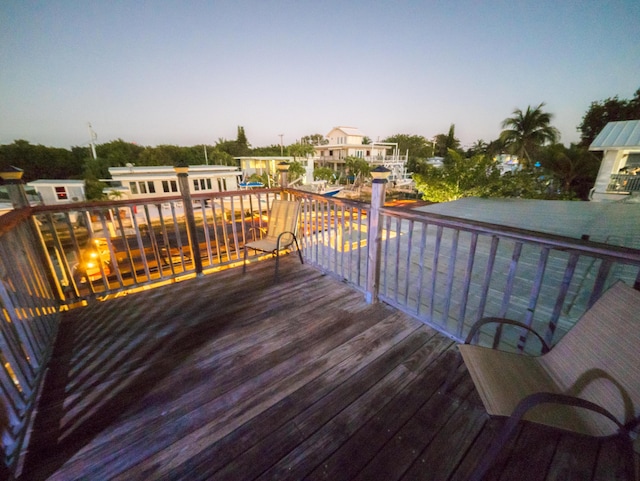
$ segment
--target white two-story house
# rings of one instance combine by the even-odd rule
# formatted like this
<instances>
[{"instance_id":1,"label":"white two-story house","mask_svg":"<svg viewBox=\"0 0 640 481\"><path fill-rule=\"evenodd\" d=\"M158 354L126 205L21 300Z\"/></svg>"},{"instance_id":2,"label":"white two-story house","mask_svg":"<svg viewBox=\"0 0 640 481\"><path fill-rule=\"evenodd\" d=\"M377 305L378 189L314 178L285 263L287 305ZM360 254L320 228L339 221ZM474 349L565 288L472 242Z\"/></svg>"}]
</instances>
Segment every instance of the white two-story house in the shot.
<instances>
[{"instance_id":1,"label":"white two-story house","mask_svg":"<svg viewBox=\"0 0 640 481\"><path fill-rule=\"evenodd\" d=\"M589 148L590 151L603 151L603 157L595 184L590 193L590 200L595 201L620 201L640 196L640 120L609 122L593 141Z\"/></svg>"},{"instance_id":2,"label":"white two-story house","mask_svg":"<svg viewBox=\"0 0 640 481\"><path fill-rule=\"evenodd\" d=\"M338 126L333 128L326 136L329 143L315 147L315 155L314 160L317 165L329 167L337 171L345 171L345 158L350 157L357 157L365 160L374 166L383 165L392 171L391 179L400 179L406 175L406 165L408 153L400 156L397 143L372 142L368 144L364 144L365 136L357 127Z\"/></svg>"}]
</instances>

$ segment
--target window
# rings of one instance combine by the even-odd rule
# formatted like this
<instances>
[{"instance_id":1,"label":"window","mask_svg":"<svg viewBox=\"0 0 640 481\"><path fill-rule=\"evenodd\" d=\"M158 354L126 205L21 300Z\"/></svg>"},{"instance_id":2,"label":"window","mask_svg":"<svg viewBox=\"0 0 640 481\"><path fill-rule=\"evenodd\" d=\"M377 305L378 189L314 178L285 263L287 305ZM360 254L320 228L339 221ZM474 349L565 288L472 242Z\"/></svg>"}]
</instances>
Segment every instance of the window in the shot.
<instances>
[{"instance_id":1,"label":"window","mask_svg":"<svg viewBox=\"0 0 640 481\"><path fill-rule=\"evenodd\" d=\"M162 181L162 188L164 193L166 193L170 192L169 187L169 182L167 181Z\"/></svg>"},{"instance_id":2,"label":"window","mask_svg":"<svg viewBox=\"0 0 640 481\"><path fill-rule=\"evenodd\" d=\"M60 200L68 200L68 195L65 187L54 187L57 199Z\"/></svg>"},{"instance_id":3,"label":"window","mask_svg":"<svg viewBox=\"0 0 640 481\"><path fill-rule=\"evenodd\" d=\"M142 194L146 194L147 192L146 186L145 182L142 182L142 181L138 183L139 191Z\"/></svg>"},{"instance_id":4,"label":"window","mask_svg":"<svg viewBox=\"0 0 640 481\"><path fill-rule=\"evenodd\" d=\"M171 192L178 192L177 183L177 181L173 180L170 181Z\"/></svg>"},{"instance_id":5,"label":"window","mask_svg":"<svg viewBox=\"0 0 640 481\"><path fill-rule=\"evenodd\" d=\"M193 179L193 186L195 191L199 191L200 189L200 185L198 179Z\"/></svg>"},{"instance_id":6,"label":"window","mask_svg":"<svg viewBox=\"0 0 640 481\"><path fill-rule=\"evenodd\" d=\"M220 192L225 191L227 190L226 179L224 178L218 178L218 187Z\"/></svg>"},{"instance_id":7,"label":"window","mask_svg":"<svg viewBox=\"0 0 640 481\"><path fill-rule=\"evenodd\" d=\"M212 182L210 178L207 178L206 181L207 188L208 190L212 190Z\"/></svg>"},{"instance_id":8,"label":"window","mask_svg":"<svg viewBox=\"0 0 640 481\"><path fill-rule=\"evenodd\" d=\"M148 192L150 193L154 193L156 192L155 187L155 182L151 181L149 181L147 182Z\"/></svg>"},{"instance_id":9,"label":"window","mask_svg":"<svg viewBox=\"0 0 640 481\"><path fill-rule=\"evenodd\" d=\"M137 185L135 182L130 182L129 184L130 190L132 194L138 194L138 190Z\"/></svg>"}]
</instances>

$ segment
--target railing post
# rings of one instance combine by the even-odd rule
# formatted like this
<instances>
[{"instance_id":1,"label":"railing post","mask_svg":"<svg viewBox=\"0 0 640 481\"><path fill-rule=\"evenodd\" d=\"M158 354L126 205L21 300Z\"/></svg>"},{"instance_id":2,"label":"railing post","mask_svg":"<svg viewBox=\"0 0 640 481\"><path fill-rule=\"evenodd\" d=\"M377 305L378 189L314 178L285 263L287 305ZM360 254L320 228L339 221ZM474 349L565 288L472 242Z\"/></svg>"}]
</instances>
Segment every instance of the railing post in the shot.
<instances>
[{"instance_id":1,"label":"railing post","mask_svg":"<svg viewBox=\"0 0 640 481\"><path fill-rule=\"evenodd\" d=\"M382 227L380 210L384 205L386 193L386 179L377 178L372 181L372 191L368 230L367 249L368 254L367 259L367 272L365 298L367 303L371 304L378 301L378 297L380 273Z\"/></svg>"},{"instance_id":2,"label":"railing post","mask_svg":"<svg viewBox=\"0 0 640 481\"><path fill-rule=\"evenodd\" d=\"M13 208L17 210L31 207L24 187L23 176L23 170L13 166L8 167L1 170L0 177L3 181L12 204ZM56 277L53 273L54 269L51 259L39 239L41 237L33 215L30 220L30 235L33 248L40 258L42 265L47 266L46 276L53 294L57 296L57 300L64 300L65 298L62 288Z\"/></svg>"},{"instance_id":3,"label":"railing post","mask_svg":"<svg viewBox=\"0 0 640 481\"><path fill-rule=\"evenodd\" d=\"M13 207L15 210L31 206L30 205L24 188L24 184L22 180L23 172L21 169L12 166L1 171L0 176L3 180Z\"/></svg>"},{"instance_id":4,"label":"railing post","mask_svg":"<svg viewBox=\"0 0 640 481\"><path fill-rule=\"evenodd\" d=\"M183 207L186 221L188 241L191 249L196 272L196 275L202 275L203 269L195 219L188 178L188 167L173 167L177 175L179 188L182 198Z\"/></svg>"}]
</instances>

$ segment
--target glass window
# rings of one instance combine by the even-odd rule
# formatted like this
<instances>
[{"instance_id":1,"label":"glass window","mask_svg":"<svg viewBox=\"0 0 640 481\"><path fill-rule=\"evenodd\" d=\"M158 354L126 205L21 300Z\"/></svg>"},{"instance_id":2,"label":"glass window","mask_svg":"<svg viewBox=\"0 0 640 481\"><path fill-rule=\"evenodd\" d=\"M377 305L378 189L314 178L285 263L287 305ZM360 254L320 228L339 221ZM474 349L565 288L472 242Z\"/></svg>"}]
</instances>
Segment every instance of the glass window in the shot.
<instances>
[{"instance_id":1,"label":"glass window","mask_svg":"<svg viewBox=\"0 0 640 481\"><path fill-rule=\"evenodd\" d=\"M171 182L170 180L171 192L178 192L177 183L177 181L173 180Z\"/></svg>"},{"instance_id":2,"label":"glass window","mask_svg":"<svg viewBox=\"0 0 640 481\"><path fill-rule=\"evenodd\" d=\"M195 192L200 190L200 185L198 179L193 179L193 184Z\"/></svg>"},{"instance_id":3,"label":"glass window","mask_svg":"<svg viewBox=\"0 0 640 481\"><path fill-rule=\"evenodd\" d=\"M143 181L139 182L139 190L141 194L146 194L147 192L146 186L145 182L141 182Z\"/></svg>"},{"instance_id":4,"label":"glass window","mask_svg":"<svg viewBox=\"0 0 640 481\"><path fill-rule=\"evenodd\" d=\"M68 195L65 187L55 187L55 192L58 200L68 200Z\"/></svg>"},{"instance_id":5,"label":"glass window","mask_svg":"<svg viewBox=\"0 0 640 481\"><path fill-rule=\"evenodd\" d=\"M156 192L155 187L155 182L153 181L149 181L147 182L148 192L150 193L154 193Z\"/></svg>"},{"instance_id":6,"label":"glass window","mask_svg":"<svg viewBox=\"0 0 640 481\"><path fill-rule=\"evenodd\" d=\"M168 181L162 181L162 188L164 193L166 193L170 192L169 183Z\"/></svg>"},{"instance_id":7,"label":"glass window","mask_svg":"<svg viewBox=\"0 0 640 481\"><path fill-rule=\"evenodd\" d=\"M212 189L212 183L210 178L208 178L206 179L207 189L210 190Z\"/></svg>"},{"instance_id":8,"label":"glass window","mask_svg":"<svg viewBox=\"0 0 640 481\"><path fill-rule=\"evenodd\" d=\"M135 182L130 182L129 185L130 189L132 194L138 194L138 190L137 185Z\"/></svg>"}]
</instances>

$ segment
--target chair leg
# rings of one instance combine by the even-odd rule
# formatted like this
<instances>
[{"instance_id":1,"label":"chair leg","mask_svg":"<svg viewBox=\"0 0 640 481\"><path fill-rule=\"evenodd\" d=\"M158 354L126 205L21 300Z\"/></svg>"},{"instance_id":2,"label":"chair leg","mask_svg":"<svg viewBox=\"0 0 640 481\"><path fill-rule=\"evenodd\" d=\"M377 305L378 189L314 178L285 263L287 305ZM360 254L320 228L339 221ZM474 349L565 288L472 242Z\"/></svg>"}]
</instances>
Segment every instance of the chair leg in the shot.
<instances>
[{"instance_id":1,"label":"chair leg","mask_svg":"<svg viewBox=\"0 0 640 481\"><path fill-rule=\"evenodd\" d=\"M299 247L296 237L294 235L294 240L297 252L298 253L301 264L305 264L304 263L300 248Z\"/></svg>"},{"instance_id":2,"label":"chair leg","mask_svg":"<svg viewBox=\"0 0 640 481\"><path fill-rule=\"evenodd\" d=\"M246 245L243 250L244 250L243 265L243 274L247 273L246 272L246 266L247 254L247 250Z\"/></svg>"},{"instance_id":3,"label":"chair leg","mask_svg":"<svg viewBox=\"0 0 640 481\"><path fill-rule=\"evenodd\" d=\"M279 276L278 278L279 260L279 252L280 251L276 250L275 255L275 282L278 282Z\"/></svg>"}]
</instances>

